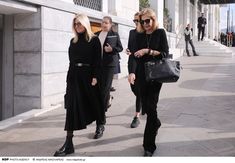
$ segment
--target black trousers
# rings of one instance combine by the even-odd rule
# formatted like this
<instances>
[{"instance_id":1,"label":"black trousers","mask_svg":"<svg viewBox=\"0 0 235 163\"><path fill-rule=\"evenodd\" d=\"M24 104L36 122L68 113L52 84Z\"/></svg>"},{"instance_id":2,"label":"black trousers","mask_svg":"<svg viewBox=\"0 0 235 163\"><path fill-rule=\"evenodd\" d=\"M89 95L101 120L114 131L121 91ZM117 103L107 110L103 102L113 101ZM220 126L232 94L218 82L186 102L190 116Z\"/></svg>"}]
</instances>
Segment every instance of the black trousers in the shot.
<instances>
[{"instance_id":1,"label":"black trousers","mask_svg":"<svg viewBox=\"0 0 235 163\"><path fill-rule=\"evenodd\" d=\"M142 103L141 104L141 99L139 87L138 88L136 81L134 85L131 84L130 86L131 86L132 93L133 92L136 97L136 112L140 112Z\"/></svg>"},{"instance_id":2,"label":"black trousers","mask_svg":"<svg viewBox=\"0 0 235 163\"><path fill-rule=\"evenodd\" d=\"M161 125L161 123L158 117L157 108L157 104L159 99L159 95L162 85L162 83L146 83L146 85L142 86L141 87L141 100L143 109L147 115L147 120L145 128L144 135L143 145L144 149L153 153L156 149L156 147L155 140L159 129Z\"/></svg>"},{"instance_id":3,"label":"black trousers","mask_svg":"<svg viewBox=\"0 0 235 163\"><path fill-rule=\"evenodd\" d=\"M198 28L198 41L200 41L200 35L202 35L201 38L202 41L204 37L205 27L200 27L202 28Z\"/></svg>"},{"instance_id":4,"label":"black trousers","mask_svg":"<svg viewBox=\"0 0 235 163\"><path fill-rule=\"evenodd\" d=\"M110 89L112 85L113 77L115 69L115 67L111 67L112 66L108 67L104 67L102 68L101 77L101 84L100 82L101 93L104 109L104 113L107 112L109 99L110 99ZM101 124L105 124L105 114L104 114L102 119L96 121L97 125Z\"/></svg>"},{"instance_id":5,"label":"black trousers","mask_svg":"<svg viewBox=\"0 0 235 163\"><path fill-rule=\"evenodd\" d=\"M186 48L186 52L189 57L188 42L190 44L194 55L196 55L195 47L194 46L192 40L185 40Z\"/></svg>"}]
</instances>

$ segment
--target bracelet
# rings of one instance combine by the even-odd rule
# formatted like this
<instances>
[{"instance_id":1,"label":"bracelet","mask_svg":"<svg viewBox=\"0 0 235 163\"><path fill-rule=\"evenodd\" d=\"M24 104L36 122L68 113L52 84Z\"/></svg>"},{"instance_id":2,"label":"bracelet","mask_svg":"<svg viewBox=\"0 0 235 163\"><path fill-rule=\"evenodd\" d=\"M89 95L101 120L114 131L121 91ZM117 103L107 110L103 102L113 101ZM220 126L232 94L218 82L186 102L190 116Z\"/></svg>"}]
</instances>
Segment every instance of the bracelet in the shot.
<instances>
[{"instance_id":1,"label":"bracelet","mask_svg":"<svg viewBox=\"0 0 235 163\"><path fill-rule=\"evenodd\" d=\"M148 49L148 50L147 54L150 55L151 55L151 49Z\"/></svg>"}]
</instances>

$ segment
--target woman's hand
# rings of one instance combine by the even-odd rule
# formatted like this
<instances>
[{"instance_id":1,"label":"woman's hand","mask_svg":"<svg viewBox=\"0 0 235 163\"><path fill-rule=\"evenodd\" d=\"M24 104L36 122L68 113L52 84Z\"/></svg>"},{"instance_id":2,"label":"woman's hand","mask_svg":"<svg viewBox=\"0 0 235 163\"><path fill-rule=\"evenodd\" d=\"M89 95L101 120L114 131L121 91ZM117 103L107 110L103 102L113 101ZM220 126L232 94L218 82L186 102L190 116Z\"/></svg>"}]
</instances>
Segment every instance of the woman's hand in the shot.
<instances>
[{"instance_id":1,"label":"woman's hand","mask_svg":"<svg viewBox=\"0 0 235 163\"><path fill-rule=\"evenodd\" d=\"M105 52L107 52L108 53L113 51L112 47L107 43L107 46L104 47Z\"/></svg>"},{"instance_id":2,"label":"woman's hand","mask_svg":"<svg viewBox=\"0 0 235 163\"><path fill-rule=\"evenodd\" d=\"M129 74L128 78L128 82L133 85L134 85L135 80L136 78L134 73L130 73L132 74Z\"/></svg>"},{"instance_id":3,"label":"woman's hand","mask_svg":"<svg viewBox=\"0 0 235 163\"><path fill-rule=\"evenodd\" d=\"M93 86L95 86L97 83L97 79L95 78L93 78L91 84Z\"/></svg>"},{"instance_id":4,"label":"woman's hand","mask_svg":"<svg viewBox=\"0 0 235 163\"><path fill-rule=\"evenodd\" d=\"M131 55L131 53L129 49L126 49L126 53L127 55Z\"/></svg>"},{"instance_id":5,"label":"woman's hand","mask_svg":"<svg viewBox=\"0 0 235 163\"><path fill-rule=\"evenodd\" d=\"M148 53L149 49L140 49L142 50L138 50L138 51L134 53L135 57L139 58Z\"/></svg>"}]
</instances>

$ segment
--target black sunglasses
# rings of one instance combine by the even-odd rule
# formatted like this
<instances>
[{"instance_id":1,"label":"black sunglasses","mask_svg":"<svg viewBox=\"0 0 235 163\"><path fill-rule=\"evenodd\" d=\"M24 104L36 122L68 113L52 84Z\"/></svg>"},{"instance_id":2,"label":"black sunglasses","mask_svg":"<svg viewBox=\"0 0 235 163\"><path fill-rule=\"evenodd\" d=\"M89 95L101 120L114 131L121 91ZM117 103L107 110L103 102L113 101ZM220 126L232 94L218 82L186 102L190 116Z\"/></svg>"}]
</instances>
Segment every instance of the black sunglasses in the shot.
<instances>
[{"instance_id":1,"label":"black sunglasses","mask_svg":"<svg viewBox=\"0 0 235 163\"><path fill-rule=\"evenodd\" d=\"M142 25L147 24L149 24L151 19L146 19L144 20L140 20L140 24Z\"/></svg>"},{"instance_id":2,"label":"black sunglasses","mask_svg":"<svg viewBox=\"0 0 235 163\"><path fill-rule=\"evenodd\" d=\"M134 19L133 21L134 23L138 23L140 21L138 19Z\"/></svg>"},{"instance_id":3,"label":"black sunglasses","mask_svg":"<svg viewBox=\"0 0 235 163\"><path fill-rule=\"evenodd\" d=\"M74 26L80 26L83 25L79 22L74 22Z\"/></svg>"}]
</instances>

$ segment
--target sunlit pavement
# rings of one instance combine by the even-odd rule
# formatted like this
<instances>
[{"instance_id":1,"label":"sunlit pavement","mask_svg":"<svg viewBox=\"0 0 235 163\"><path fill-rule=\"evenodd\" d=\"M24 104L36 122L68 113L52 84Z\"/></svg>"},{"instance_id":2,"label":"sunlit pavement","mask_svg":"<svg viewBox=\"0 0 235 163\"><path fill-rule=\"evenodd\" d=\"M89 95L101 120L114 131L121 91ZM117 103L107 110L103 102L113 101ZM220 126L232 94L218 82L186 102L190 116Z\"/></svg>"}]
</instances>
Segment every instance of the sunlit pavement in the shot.
<instances>
[{"instance_id":1,"label":"sunlit pavement","mask_svg":"<svg viewBox=\"0 0 235 163\"><path fill-rule=\"evenodd\" d=\"M201 54L197 57L188 57L184 56L180 58L182 68L180 80L176 83L164 84L160 96L158 108L159 117L162 123L160 130L156 140L157 145L157 149L153 156L235 156L235 60L235 56L221 54L211 55ZM89 126L86 130L76 131L74 139L75 153L69 156L143 156L142 142L146 116L141 116L141 123L139 127L134 129L130 128L130 124L133 118L135 110L135 97L132 93L126 78L118 80L114 80L114 86L117 90L111 93L114 97L112 105L107 114L107 122L105 129L104 136L97 140L93 139L95 128L95 123ZM54 152L64 143L65 137L64 125L65 115L65 111L62 107L25 121L0 131L0 156L53 156Z\"/></svg>"}]
</instances>

